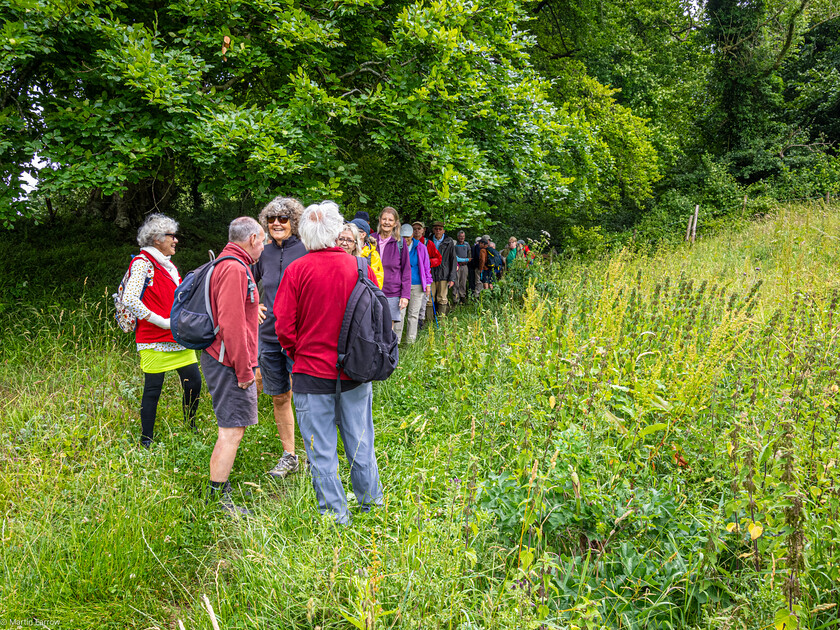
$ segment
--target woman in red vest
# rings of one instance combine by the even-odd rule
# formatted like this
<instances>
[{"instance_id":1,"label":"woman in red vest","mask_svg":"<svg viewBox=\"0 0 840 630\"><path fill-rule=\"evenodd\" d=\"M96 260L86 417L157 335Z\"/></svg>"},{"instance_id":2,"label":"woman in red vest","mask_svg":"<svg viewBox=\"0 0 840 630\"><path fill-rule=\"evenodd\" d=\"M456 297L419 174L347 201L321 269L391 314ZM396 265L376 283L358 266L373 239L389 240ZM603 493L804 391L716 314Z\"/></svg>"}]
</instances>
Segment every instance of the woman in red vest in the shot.
<instances>
[{"instance_id":1,"label":"woman in red vest","mask_svg":"<svg viewBox=\"0 0 840 630\"><path fill-rule=\"evenodd\" d=\"M183 413L193 429L201 387L201 376L197 363L195 351L187 349L176 342L171 334L169 317L174 298L174 292L181 280L178 270L170 260L176 249L178 222L162 214L150 214L139 229L137 239L142 251L132 259L129 278L124 289L123 300L125 307L137 317L136 342L145 378L140 414L142 431L141 444L148 448L153 440L156 412L166 371L177 370L183 389Z\"/></svg>"}]
</instances>

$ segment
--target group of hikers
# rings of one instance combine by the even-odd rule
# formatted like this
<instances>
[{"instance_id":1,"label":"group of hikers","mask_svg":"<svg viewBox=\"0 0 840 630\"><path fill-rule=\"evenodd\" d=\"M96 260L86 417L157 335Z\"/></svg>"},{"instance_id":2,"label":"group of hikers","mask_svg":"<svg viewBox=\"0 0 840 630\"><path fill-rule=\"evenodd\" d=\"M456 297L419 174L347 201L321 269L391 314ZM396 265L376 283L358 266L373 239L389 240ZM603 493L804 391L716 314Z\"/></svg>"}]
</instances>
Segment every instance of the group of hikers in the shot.
<instances>
[{"instance_id":1,"label":"group of hikers","mask_svg":"<svg viewBox=\"0 0 840 630\"><path fill-rule=\"evenodd\" d=\"M183 413L194 429L203 375L212 398L219 433L210 460L209 497L230 513L250 513L234 503L229 478L246 427L258 423L257 400L259 391L272 398L274 420L284 453L268 474L279 479L301 470L295 444L295 417L301 433L320 512L332 514L339 524L351 520L346 497L338 472L337 431L341 434L354 493L363 512L383 502L374 444L371 383L351 380L337 365L338 341L346 306L363 269L384 294L396 339L413 344L424 322L446 316L451 304L460 304L493 285L507 263L530 256L525 244L512 237L503 253L498 252L486 234L470 246L462 229L452 240L441 221L435 221L427 238L423 221L402 225L396 209L387 206L379 213L377 230L371 231L368 214L360 212L347 223L334 202L326 201L305 207L296 198L276 197L262 209L257 219L241 216L230 223L227 244L220 253L207 280L208 308L216 335L200 355L201 372L195 352L174 339L170 316L181 277L171 260L178 244L178 222L162 214L150 214L138 231L139 254L133 258L121 286L119 302L136 320L134 332L145 381L141 404L141 445L152 445L157 408L166 371L176 370L183 389ZM360 268L359 257L368 262Z\"/></svg>"}]
</instances>

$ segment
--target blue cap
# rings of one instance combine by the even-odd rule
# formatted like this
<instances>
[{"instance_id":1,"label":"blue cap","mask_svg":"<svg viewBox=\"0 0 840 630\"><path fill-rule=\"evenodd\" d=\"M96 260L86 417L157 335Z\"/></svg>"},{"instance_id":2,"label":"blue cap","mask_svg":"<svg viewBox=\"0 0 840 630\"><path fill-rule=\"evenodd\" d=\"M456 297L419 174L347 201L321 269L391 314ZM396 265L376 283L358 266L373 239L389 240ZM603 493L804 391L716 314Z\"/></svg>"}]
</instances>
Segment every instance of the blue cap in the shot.
<instances>
[{"instance_id":1,"label":"blue cap","mask_svg":"<svg viewBox=\"0 0 840 630\"><path fill-rule=\"evenodd\" d=\"M349 222L353 224L367 237L370 233L370 226L368 222L361 218L355 218Z\"/></svg>"}]
</instances>

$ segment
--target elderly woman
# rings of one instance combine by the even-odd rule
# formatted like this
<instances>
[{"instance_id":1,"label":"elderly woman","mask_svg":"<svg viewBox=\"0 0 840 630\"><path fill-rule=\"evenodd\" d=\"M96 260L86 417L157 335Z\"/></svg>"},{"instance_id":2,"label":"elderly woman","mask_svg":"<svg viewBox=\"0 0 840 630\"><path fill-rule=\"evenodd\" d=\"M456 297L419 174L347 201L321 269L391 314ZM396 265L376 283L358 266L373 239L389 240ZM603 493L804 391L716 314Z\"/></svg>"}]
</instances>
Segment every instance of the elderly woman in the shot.
<instances>
[{"instance_id":1,"label":"elderly woman","mask_svg":"<svg viewBox=\"0 0 840 630\"><path fill-rule=\"evenodd\" d=\"M297 418L311 468L312 481L321 514L330 514L340 523L348 523L350 519L346 495L338 470L338 435L340 431L345 454L350 466L350 477L360 510L365 511L382 504L382 492L374 446L371 384L350 380L344 373L340 375L340 394L336 393L339 374L336 364L338 341L347 302L357 282L358 273L356 261L335 245L344 230L344 223L335 203L326 201L306 208L301 218L300 235L310 253L288 269L282 280L274 306L277 336L294 361L293 391ZM368 278L375 280L374 272L369 267Z\"/></svg>"},{"instance_id":2,"label":"elderly woman","mask_svg":"<svg viewBox=\"0 0 840 630\"><path fill-rule=\"evenodd\" d=\"M292 405L291 382L292 362L278 341L275 331L274 303L280 281L289 265L308 252L298 236L298 225L303 206L297 199L277 196L260 211L259 221L269 238L261 256L253 266L254 278L256 282L262 281L263 294L262 301L266 309L266 316L259 329L259 351L258 390L272 397L274 419L283 449L283 453L278 462L267 474L277 478L284 478L300 469L295 447L295 423Z\"/></svg>"},{"instance_id":3,"label":"elderly woman","mask_svg":"<svg viewBox=\"0 0 840 630\"><path fill-rule=\"evenodd\" d=\"M365 246L366 237L367 233L363 234L361 230L357 227L356 221L361 221L364 223L361 219L354 219L354 221L345 224L343 230L337 240L337 245L350 255L364 258L368 262L368 266L373 270L379 287L382 287L384 274L380 257L374 246Z\"/></svg>"},{"instance_id":4,"label":"elderly woman","mask_svg":"<svg viewBox=\"0 0 840 630\"><path fill-rule=\"evenodd\" d=\"M403 250L409 252L409 260L411 283L411 296L407 307L408 333L407 340L409 344L413 344L416 340L419 316L424 302L424 298L428 298L431 289L432 279L428 249L419 239L414 237L414 233L411 226L403 225L401 231L401 235L404 241ZM401 340L403 327L401 321L395 329L398 340Z\"/></svg>"},{"instance_id":5,"label":"elderly woman","mask_svg":"<svg viewBox=\"0 0 840 630\"><path fill-rule=\"evenodd\" d=\"M381 260L384 272L383 292L388 299L395 331L401 326L403 310L407 307L411 293L411 271L408 259L408 251L403 246L399 235L400 229L400 222L398 212L393 208L389 206L384 208L380 214L377 234L373 234Z\"/></svg>"},{"instance_id":6,"label":"elderly woman","mask_svg":"<svg viewBox=\"0 0 840 630\"><path fill-rule=\"evenodd\" d=\"M178 344L171 334L169 317L174 298L174 293L181 280L177 269L170 259L176 250L178 225L176 221L162 214L150 214L139 229L137 239L142 251L132 259L129 276L124 289L123 304L138 319L135 331L136 343L145 379L140 411L141 421L141 444L148 448L153 440L157 408L166 371L176 370L183 388L182 406L185 419L195 428L195 417L202 383L195 352Z\"/></svg>"}]
</instances>

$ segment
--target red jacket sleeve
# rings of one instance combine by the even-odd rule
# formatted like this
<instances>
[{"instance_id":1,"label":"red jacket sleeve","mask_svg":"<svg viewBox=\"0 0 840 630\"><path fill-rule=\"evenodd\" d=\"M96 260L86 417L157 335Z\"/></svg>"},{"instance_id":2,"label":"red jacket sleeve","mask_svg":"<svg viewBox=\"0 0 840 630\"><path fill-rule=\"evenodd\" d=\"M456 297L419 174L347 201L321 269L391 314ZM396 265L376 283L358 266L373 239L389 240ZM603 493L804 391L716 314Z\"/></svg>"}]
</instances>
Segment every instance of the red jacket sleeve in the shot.
<instances>
[{"instance_id":1,"label":"red jacket sleeve","mask_svg":"<svg viewBox=\"0 0 840 630\"><path fill-rule=\"evenodd\" d=\"M297 335L298 288L294 268L290 267L285 270L274 301L273 310L275 317L275 329L280 345L287 353L290 359L294 362L294 357Z\"/></svg>"},{"instance_id":2,"label":"red jacket sleeve","mask_svg":"<svg viewBox=\"0 0 840 630\"><path fill-rule=\"evenodd\" d=\"M251 352L247 330L248 325L245 302L248 291L248 281L245 269L239 264L233 261L224 261L213 270L215 289L216 323L219 328L218 336L224 343L225 355L235 371L238 382L243 383L252 380L254 376L251 360Z\"/></svg>"}]
</instances>

